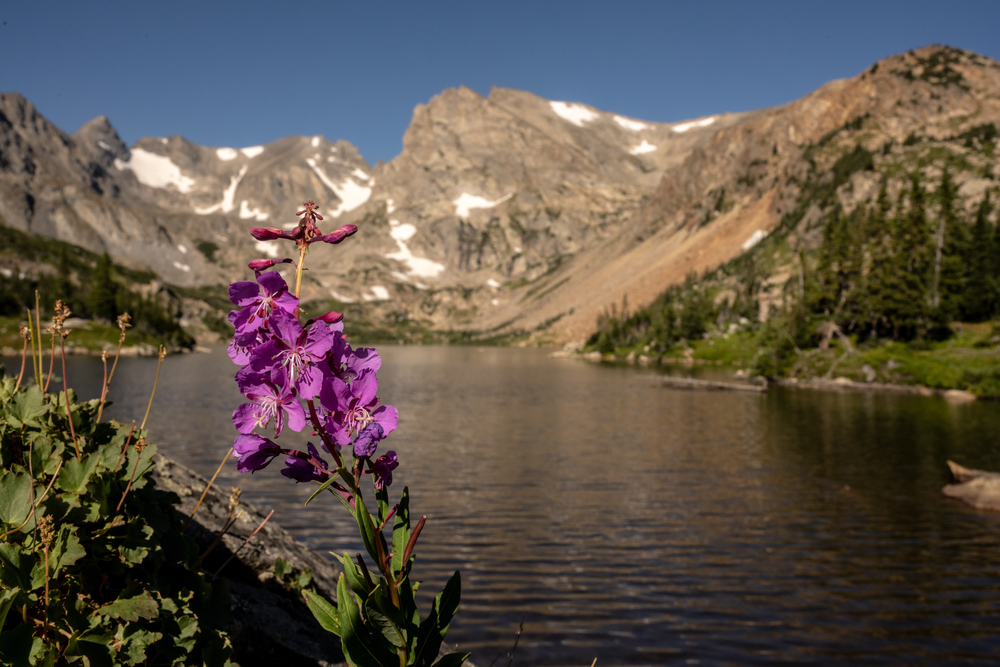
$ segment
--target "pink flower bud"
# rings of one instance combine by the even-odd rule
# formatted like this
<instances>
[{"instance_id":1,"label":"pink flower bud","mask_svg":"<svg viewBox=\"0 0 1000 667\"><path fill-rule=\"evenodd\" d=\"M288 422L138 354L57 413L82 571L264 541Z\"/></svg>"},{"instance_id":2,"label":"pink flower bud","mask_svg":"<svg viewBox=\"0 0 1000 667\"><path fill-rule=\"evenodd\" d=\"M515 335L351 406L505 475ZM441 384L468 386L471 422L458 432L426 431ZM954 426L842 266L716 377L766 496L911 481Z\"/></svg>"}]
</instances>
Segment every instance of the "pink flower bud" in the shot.
<instances>
[{"instance_id":1,"label":"pink flower bud","mask_svg":"<svg viewBox=\"0 0 1000 667\"><path fill-rule=\"evenodd\" d=\"M316 322L323 322L329 324L334 324L343 321L343 313L335 311L331 311L323 315L310 319L305 323L304 327L308 327Z\"/></svg>"},{"instance_id":2,"label":"pink flower bud","mask_svg":"<svg viewBox=\"0 0 1000 667\"><path fill-rule=\"evenodd\" d=\"M331 244L338 244L346 238L356 233L358 228L354 225L344 225L334 231L322 236L320 236L310 240L310 243L320 241Z\"/></svg>"},{"instance_id":3,"label":"pink flower bud","mask_svg":"<svg viewBox=\"0 0 1000 667\"><path fill-rule=\"evenodd\" d=\"M283 231L273 228L251 228L249 231L254 238L261 241L274 240L283 237Z\"/></svg>"},{"instance_id":4,"label":"pink flower bud","mask_svg":"<svg viewBox=\"0 0 1000 667\"><path fill-rule=\"evenodd\" d=\"M248 264L248 268L249 268L255 271L262 271L277 264L288 263L292 263L293 259L287 258L278 260L263 258L251 260Z\"/></svg>"}]
</instances>

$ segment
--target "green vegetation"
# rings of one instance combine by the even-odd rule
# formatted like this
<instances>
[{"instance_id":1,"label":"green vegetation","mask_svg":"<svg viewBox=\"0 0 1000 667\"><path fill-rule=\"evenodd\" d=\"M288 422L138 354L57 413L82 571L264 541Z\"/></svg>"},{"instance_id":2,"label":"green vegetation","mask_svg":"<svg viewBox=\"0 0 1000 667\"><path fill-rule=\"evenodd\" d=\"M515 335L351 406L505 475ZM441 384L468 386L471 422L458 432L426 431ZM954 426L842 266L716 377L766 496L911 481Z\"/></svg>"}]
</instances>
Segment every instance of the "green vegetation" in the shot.
<instances>
[{"instance_id":1,"label":"green vegetation","mask_svg":"<svg viewBox=\"0 0 1000 667\"><path fill-rule=\"evenodd\" d=\"M107 254L99 255L61 241L39 237L1 226L6 244L0 254L0 263L11 266L0 283L0 316L21 318L27 309L34 311L37 291L41 305L50 305L60 298L73 312L76 317L91 318L110 323L122 312L129 312L135 329L134 342L147 342L169 346L192 347L195 341L179 326L180 304L178 293L168 288L160 294L151 289L155 274L130 269L114 263ZM17 268L24 264L32 265L31 272Z\"/></svg>"},{"instance_id":2,"label":"green vegetation","mask_svg":"<svg viewBox=\"0 0 1000 667\"><path fill-rule=\"evenodd\" d=\"M157 446L146 442L147 432L132 425L98 422L98 400L78 404L72 391L66 395L46 395L35 385L17 388L15 380L0 375L0 585L0 664L22 666L78 663L84 665L228 665L232 646L222 628L227 622L231 602L224 579L209 583L198 570L198 549L170 507L179 500L174 495L157 490L148 479Z\"/></svg>"},{"instance_id":3,"label":"green vegetation","mask_svg":"<svg viewBox=\"0 0 1000 667\"><path fill-rule=\"evenodd\" d=\"M799 186L799 199L774 232L751 250L715 270L667 289L651 304L630 312L626 303L603 314L585 349L621 356L644 354L657 359L682 358L737 365L768 377L847 377L862 380L963 388L981 395L1000 396L1000 329L990 323L1000 318L1000 227L993 223L993 200L988 189L969 216L959 200L953 174L963 172L979 175L981 158L992 156L999 136L992 125L979 125L943 141L912 137L894 152L890 144L876 155L859 143L844 145L853 132L863 131L867 117L858 117L804 150L810 169ZM854 188L853 176L860 172L873 172L878 194L847 213L841 207L842 193ZM766 304L766 322L760 323L759 304Z\"/></svg>"}]
</instances>

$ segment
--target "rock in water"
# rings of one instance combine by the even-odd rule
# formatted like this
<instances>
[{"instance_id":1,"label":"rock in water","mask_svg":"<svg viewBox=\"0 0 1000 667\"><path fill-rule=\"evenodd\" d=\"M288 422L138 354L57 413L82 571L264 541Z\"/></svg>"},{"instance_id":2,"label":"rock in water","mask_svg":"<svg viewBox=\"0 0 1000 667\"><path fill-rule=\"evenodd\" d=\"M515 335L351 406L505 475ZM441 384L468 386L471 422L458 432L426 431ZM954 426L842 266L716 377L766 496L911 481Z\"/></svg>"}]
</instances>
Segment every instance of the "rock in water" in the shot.
<instances>
[{"instance_id":1,"label":"rock in water","mask_svg":"<svg viewBox=\"0 0 1000 667\"><path fill-rule=\"evenodd\" d=\"M990 472L966 468L947 460L954 482L943 487L942 492L946 496L960 500L978 509L1000 510L1000 473Z\"/></svg>"}]
</instances>

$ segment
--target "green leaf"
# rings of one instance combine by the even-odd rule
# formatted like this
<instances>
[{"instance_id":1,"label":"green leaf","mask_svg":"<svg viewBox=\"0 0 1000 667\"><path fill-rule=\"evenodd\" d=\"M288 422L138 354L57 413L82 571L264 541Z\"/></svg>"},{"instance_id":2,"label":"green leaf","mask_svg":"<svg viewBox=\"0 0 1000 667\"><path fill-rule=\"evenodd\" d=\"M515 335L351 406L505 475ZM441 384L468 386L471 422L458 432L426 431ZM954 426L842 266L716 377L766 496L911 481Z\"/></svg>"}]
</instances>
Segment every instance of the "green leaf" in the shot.
<instances>
[{"instance_id":1,"label":"green leaf","mask_svg":"<svg viewBox=\"0 0 1000 667\"><path fill-rule=\"evenodd\" d=\"M389 643L398 648L406 647L405 627L400 610L394 607L380 585L376 587L365 602L365 615L370 625L382 634Z\"/></svg>"},{"instance_id":2,"label":"green leaf","mask_svg":"<svg viewBox=\"0 0 1000 667\"><path fill-rule=\"evenodd\" d=\"M415 667L429 667L438 653L451 621L457 611L459 605L461 584L460 579L460 574L457 570L446 584L444 588L435 598L429 615L420 625L419 634L416 647L414 663Z\"/></svg>"},{"instance_id":3,"label":"green leaf","mask_svg":"<svg viewBox=\"0 0 1000 667\"><path fill-rule=\"evenodd\" d=\"M79 460L72 456L65 462L58 476L57 486L64 491L75 494L80 494L85 488L87 483L94 472L101 458L95 455L88 455Z\"/></svg>"},{"instance_id":4,"label":"green leaf","mask_svg":"<svg viewBox=\"0 0 1000 667\"><path fill-rule=\"evenodd\" d=\"M324 629L335 634L340 637L339 617L337 607L328 601L321 595L304 590L302 593L308 607L316 619Z\"/></svg>"},{"instance_id":5,"label":"green leaf","mask_svg":"<svg viewBox=\"0 0 1000 667\"><path fill-rule=\"evenodd\" d=\"M160 633L139 628L126 638L124 645L125 649L126 663L130 665L136 665L145 663L147 659L146 653L146 649L164 636Z\"/></svg>"},{"instance_id":6,"label":"green leaf","mask_svg":"<svg viewBox=\"0 0 1000 667\"><path fill-rule=\"evenodd\" d=\"M12 426L19 427L23 426L40 427L41 423L37 419L47 412L43 400L43 394L38 387L33 385L16 395L10 405L7 415L7 420Z\"/></svg>"},{"instance_id":7,"label":"green leaf","mask_svg":"<svg viewBox=\"0 0 1000 667\"><path fill-rule=\"evenodd\" d=\"M40 435L33 440L31 446L31 465L33 474L37 477L43 474L48 475L54 473L61 457L60 455L63 447L62 442L55 446L48 437Z\"/></svg>"},{"instance_id":8,"label":"green leaf","mask_svg":"<svg viewBox=\"0 0 1000 667\"><path fill-rule=\"evenodd\" d=\"M443 656L436 662L434 663L433 667L459 667L470 657L471 653L451 653Z\"/></svg>"},{"instance_id":9,"label":"green leaf","mask_svg":"<svg viewBox=\"0 0 1000 667\"><path fill-rule=\"evenodd\" d=\"M11 588L6 588L0 592L0 629L3 628L7 615L13 603L15 598L20 591L20 588L15 587Z\"/></svg>"},{"instance_id":10,"label":"green leaf","mask_svg":"<svg viewBox=\"0 0 1000 667\"><path fill-rule=\"evenodd\" d=\"M57 578L61 569L70 565L86 555L86 551L82 546L76 534L77 527L65 524L60 526L52 545L50 549L49 564L50 575L53 579Z\"/></svg>"},{"instance_id":11,"label":"green leaf","mask_svg":"<svg viewBox=\"0 0 1000 667\"><path fill-rule=\"evenodd\" d=\"M347 579L348 584L352 591L363 599L369 595L370 591L364 578L363 573L358 565L353 561L349 555L345 552L341 558L343 569Z\"/></svg>"},{"instance_id":12,"label":"green leaf","mask_svg":"<svg viewBox=\"0 0 1000 667\"><path fill-rule=\"evenodd\" d=\"M16 667L28 667L33 640L33 634L31 625L27 623L20 623L11 630L0 633L0 664Z\"/></svg>"},{"instance_id":13,"label":"green leaf","mask_svg":"<svg viewBox=\"0 0 1000 667\"><path fill-rule=\"evenodd\" d=\"M394 519L392 538L392 548L393 556L391 560L391 568L394 573L400 573L405 565L402 561L404 551L409 540L410 534L409 502L408 487L404 486Z\"/></svg>"},{"instance_id":14,"label":"green leaf","mask_svg":"<svg viewBox=\"0 0 1000 667\"><path fill-rule=\"evenodd\" d=\"M355 598L348 588L345 578L342 574L338 581L337 594L338 592L337 608L344 655L348 662L359 667L397 667L399 663L398 656L385 647L374 641L368 629L363 623L360 608Z\"/></svg>"},{"instance_id":15,"label":"green leaf","mask_svg":"<svg viewBox=\"0 0 1000 667\"><path fill-rule=\"evenodd\" d=\"M359 527L363 543L366 549L373 560L378 561L378 552L376 547L374 527L372 523L372 519L360 495L355 495L355 517Z\"/></svg>"},{"instance_id":16,"label":"green leaf","mask_svg":"<svg viewBox=\"0 0 1000 667\"><path fill-rule=\"evenodd\" d=\"M119 553L124 560L130 563L141 563L155 546L152 538L154 531L152 527L144 523L141 519L136 518L129 521L126 538L119 548Z\"/></svg>"},{"instance_id":17,"label":"green leaf","mask_svg":"<svg viewBox=\"0 0 1000 667\"><path fill-rule=\"evenodd\" d=\"M149 620L157 618L159 611L159 606L156 601L147 591L137 596L124 599L120 599L103 606L97 610L96 614L113 618L119 618L126 621L135 621L141 618Z\"/></svg>"},{"instance_id":18,"label":"green leaf","mask_svg":"<svg viewBox=\"0 0 1000 667\"><path fill-rule=\"evenodd\" d=\"M0 547L0 583L6 588L18 587L26 591L33 590L31 573L36 561L32 554L25 551L15 544L3 543Z\"/></svg>"},{"instance_id":19,"label":"green leaf","mask_svg":"<svg viewBox=\"0 0 1000 667\"><path fill-rule=\"evenodd\" d=\"M282 580L292 572L292 568L288 561L281 558L277 558L273 567L274 574L277 579Z\"/></svg>"},{"instance_id":20,"label":"green leaf","mask_svg":"<svg viewBox=\"0 0 1000 667\"><path fill-rule=\"evenodd\" d=\"M311 494L304 504L307 505L318 495L332 485L338 479L334 476L332 476L324 482L317 488L315 492Z\"/></svg>"},{"instance_id":21,"label":"green leaf","mask_svg":"<svg viewBox=\"0 0 1000 667\"><path fill-rule=\"evenodd\" d=\"M22 524L28 516L31 510L31 489L32 481L28 474L7 472L0 479L0 521L10 527L3 530L16 527Z\"/></svg>"}]
</instances>

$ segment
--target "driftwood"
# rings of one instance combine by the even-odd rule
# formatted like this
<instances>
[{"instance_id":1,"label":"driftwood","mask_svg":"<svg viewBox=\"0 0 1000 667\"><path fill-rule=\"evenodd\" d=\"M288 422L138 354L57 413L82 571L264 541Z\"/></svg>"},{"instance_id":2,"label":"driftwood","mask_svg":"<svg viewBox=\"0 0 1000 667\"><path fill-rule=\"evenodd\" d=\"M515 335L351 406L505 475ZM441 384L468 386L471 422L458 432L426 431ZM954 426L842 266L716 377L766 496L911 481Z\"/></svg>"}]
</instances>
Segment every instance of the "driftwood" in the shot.
<instances>
[{"instance_id":1,"label":"driftwood","mask_svg":"<svg viewBox=\"0 0 1000 667\"><path fill-rule=\"evenodd\" d=\"M766 380L761 383L733 382L727 382L711 381L671 376L658 376L657 379L667 386L675 388L694 390L707 390L711 391L724 390L748 391L757 392L767 392L767 386Z\"/></svg>"},{"instance_id":2,"label":"driftwood","mask_svg":"<svg viewBox=\"0 0 1000 667\"><path fill-rule=\"evenodd\" d=\"M943 486L942 493L946 496L960 500L978 509L1000 510L1000 473L990 472L966 468L951 461L947 461L954 483Z\"/></svg>"}]
</instances>

